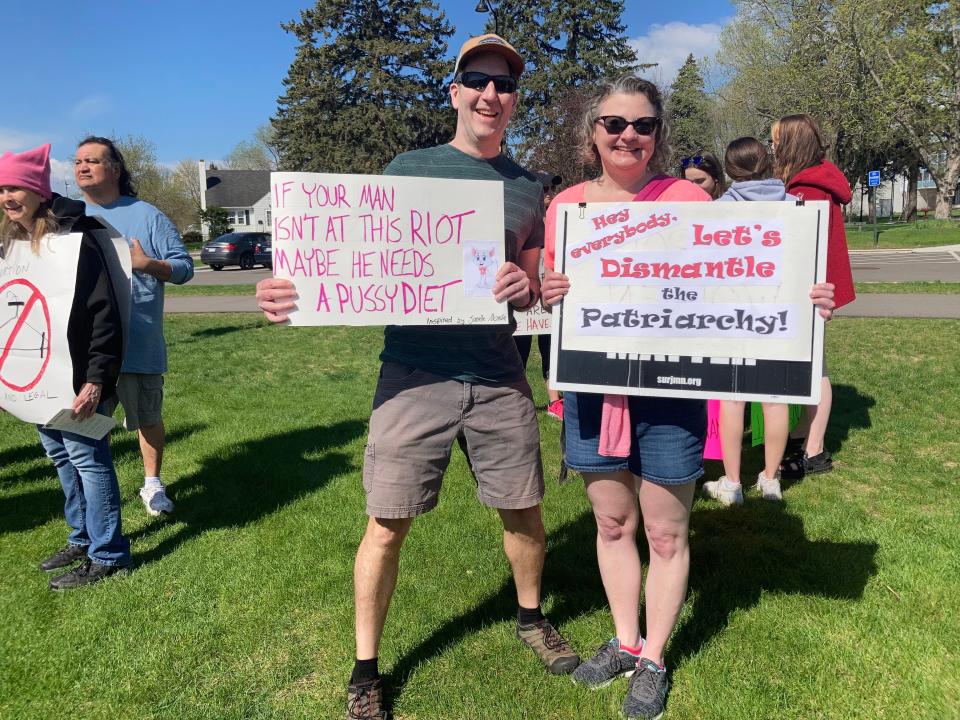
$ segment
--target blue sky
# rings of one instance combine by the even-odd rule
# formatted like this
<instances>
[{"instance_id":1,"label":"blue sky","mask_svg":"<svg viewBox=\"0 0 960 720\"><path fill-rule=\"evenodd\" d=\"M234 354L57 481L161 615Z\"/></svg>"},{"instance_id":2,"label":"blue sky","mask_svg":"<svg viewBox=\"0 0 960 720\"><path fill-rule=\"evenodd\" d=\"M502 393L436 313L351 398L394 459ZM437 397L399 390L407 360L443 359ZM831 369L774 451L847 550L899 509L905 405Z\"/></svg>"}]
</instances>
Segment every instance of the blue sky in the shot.
<instances>
[{"instance_id":1,"label":"blue sky","mask_svg":"<svg viewBox=\"0 0 960 720\"><path fill-rule=\"evenodd\" d=\"M95 3L56 3L43 12L24 12L4 22L5 88L7 100L0 104L0 151L19 150L46 142L53 143L55 183L72 177L69 166L76 141L86 134L143 135L155 143L159 160L170 165L184 158L219 160L273 114L295 47L294 39L280 28L280 23L296 18L310 0L270 0L266 2L214 0L100 0ZM689 51L698 56L714 54L720 27L735 11L728 0L692 0L670 3L644 3L627 0L624 21L643 62L660 62L660 80L668 82ZM465 38L482 31L485 17L473 11L475 0L440 0L439 4L457 31L448 48L451 58Z\"/></svg>"}]
</instances>

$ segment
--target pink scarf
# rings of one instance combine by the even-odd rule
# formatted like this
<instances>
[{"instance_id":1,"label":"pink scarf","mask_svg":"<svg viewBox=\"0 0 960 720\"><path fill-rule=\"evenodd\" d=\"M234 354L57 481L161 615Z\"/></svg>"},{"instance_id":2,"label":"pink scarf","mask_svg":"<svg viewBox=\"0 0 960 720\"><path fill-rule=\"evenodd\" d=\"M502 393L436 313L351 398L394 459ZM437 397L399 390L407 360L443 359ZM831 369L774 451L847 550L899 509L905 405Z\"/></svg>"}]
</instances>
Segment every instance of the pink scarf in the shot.
<instances>
[{"instance_id":1,"label":"pink scarf","mask_svg":"<svg viewBox=\"0 0 960 720\"><path fill-rule=\"evenodd\" d=\"M631 427L627 396L604 394L603 401L598 453L600 456L624 458L629 457L631 444ZM661 174L653 177L633 199L638 202L655 200L678 179Z\"/></svg>"}]
</instances>

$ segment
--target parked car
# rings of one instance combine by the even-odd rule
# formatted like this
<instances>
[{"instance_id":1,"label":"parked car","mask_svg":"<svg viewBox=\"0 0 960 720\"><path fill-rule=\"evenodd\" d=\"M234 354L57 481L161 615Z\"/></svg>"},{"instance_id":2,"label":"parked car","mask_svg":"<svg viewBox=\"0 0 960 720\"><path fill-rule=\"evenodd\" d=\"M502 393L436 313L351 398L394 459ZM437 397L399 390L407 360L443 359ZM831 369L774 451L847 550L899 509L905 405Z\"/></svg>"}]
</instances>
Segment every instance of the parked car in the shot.
<instances>
[{"instance_id":1,"label":"parked car","mask_svg":"<svg viewBox=\"0 0 960 720\"><path fill-rule=\"evenodd\" d=\"M272 268L272 247L271 236L265 233L251 232L231 232L208 242L202 246L200 258L202 263L210 266L213 270L218 271L226 266L239 265L241 269L250 269L257 265L261 265L266 268Z\"/></svg>"}]
</instances>

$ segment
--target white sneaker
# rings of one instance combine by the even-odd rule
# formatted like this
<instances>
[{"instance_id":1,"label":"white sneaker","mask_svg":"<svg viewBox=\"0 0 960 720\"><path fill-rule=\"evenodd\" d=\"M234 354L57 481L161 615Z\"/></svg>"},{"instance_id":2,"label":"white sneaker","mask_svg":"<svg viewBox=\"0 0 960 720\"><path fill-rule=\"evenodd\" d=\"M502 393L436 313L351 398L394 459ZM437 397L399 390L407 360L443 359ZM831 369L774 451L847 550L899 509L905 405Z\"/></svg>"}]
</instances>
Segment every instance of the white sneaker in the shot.
<instances>
[{"instance_id":1,"label":"white sneaker","mask_svg":"<svg viewBox=\"0 0 960 720\"><path fill-rule=\"evenodd\" d=\"M143 486L139 492L140 496L147 511L150 515L155 516L172 513L174 509L174 505L165 492L165 486L159 485Z\"/></svg>"},{"instance_id":2,"label":"white sneaker","mask_svg":"<svg viewBox=\"0 0 960 720\"><path fill-rule=\"evenodd\" d=\"M703 485L704 494L726 506L743 504L743 495L741 483L734 483L725 476L722 476L719 480L705 482Z\"/></svg>"},{"instance_id":3,"label":"white sneaker","mask_svg":"<svg viewBox=\"0 0 960 720\"><path fill-rule=\"evenodd\" d=\"M773 479L766 478L762 471L758 474L756 487L763 499L773 501L782 501L782 493L780 485L779 471Z\"/></svg>"}]
</instances>

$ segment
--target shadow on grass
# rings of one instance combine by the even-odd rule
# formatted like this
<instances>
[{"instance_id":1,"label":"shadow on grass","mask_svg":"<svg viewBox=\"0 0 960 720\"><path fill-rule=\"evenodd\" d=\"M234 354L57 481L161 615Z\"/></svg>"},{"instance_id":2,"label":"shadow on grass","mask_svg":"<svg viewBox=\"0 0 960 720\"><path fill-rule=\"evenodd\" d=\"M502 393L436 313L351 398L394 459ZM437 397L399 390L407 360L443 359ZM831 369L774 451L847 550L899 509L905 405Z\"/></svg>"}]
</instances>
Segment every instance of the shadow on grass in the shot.
<instances>
[{"instance_id":1,"label":"shadow on grass","mask_svg":"<svg viewBox=\"0 0 960 720\"><path fill-rule=\"evenodd\" d=\"M668 664L675 665L695 654L726 627L732 614L755 606L764 592L799 594L838 600L860 599L869 578L876 573L877 543L808 541L800 518L785 513L781 507L757 500L740 507L696 510L691 519L691 562L690 591L693 605L691 615L677 630L668 648ZM554 596L549 618L557 627L584 614L608 607L600 580L595 551L596 527L592 513L585 513L575 520L550 533L543 579L544 593ZM492 623L515 618L516 602L513 584L509 580L470 611L451 618L417 646L401 657L385 679L396 697L417 667L456 642ZM648 549L641 537L640 543L641 559L648 566ZM577 649L589 657L592 647ZM598 646L605 638L596 638Z\"/></svg>"},{"instance_id":2,"label":"shadow on grass","mask_svg":"<svg viewBox=\"0 0 960 720\"><path fill-rule=\"evenodd\" d=\"M0 455L0 462L22 462L30 460L40 461L14 478L17 483L43 481L43 487L0 499L0 534L29 530L52 520L63 517L64 498L54 466L46 457L38 438L36 445L28 445L15 448ZM139 457L139 444L136 433L125 433L113 436L111 448L114 459L128 453ZM179 427L166 435L168 446L206 427L200 424Z\"/></svg>"},{"instance_id":3,"label":"shadow on grass","mask_svg":"<svg viewBox=\"0 0 960 720\"><path fill-rule=\"evenodd\" d=\"M872 396L863 394L855 387L850 385L833 385L833 399L830 419L827 430L825 441L827 448L832 453L837 452L849 437L852 430L871 428L870 409L876 405L876 401Z\"/></svg>"},{"instance_id":4,"label":"shadow on grass","mask_svg":"<svg viewBox=\"0 0 960 720\"><path fill-rule=\"evenodd\" d=\"M212 327L194 331L190 335L191 340L186 341L189 342L227 335L238 332L259 328L263 323L258 319L247 323L235 325L225 325Z\"/></svg>"},{"instance_id":5,"label":"shadow on grass","mask_svg":"<svg viewBox=\"0 0 960 720\"><path fill-rule=\"evenodd\" d=\"M596 528L592 513L584 513L575 520L553 531L547 539L547 552L543 576L543 595L552 595L553 601L549 614L550 621L558 626L567 621L606 605L606 601L597 571L595 546ZM469 611L449 619L421 643L399 658L385 680L393 696L397 696L417 667L442 652L447 647L493 623L514 619L517 611L516 593L512 580L506 582ZM530 661L537 662L531 654ZM391 631L388 623L386 634Z\"/></svg>"},{"instance_id":6,"label":"shadow on grass","mask_svg":"<svg viewBox=\"0 0 960 720\"><path fill-rule=\"evenodd\" d=\"M355 470L353 456L337 449L365 433L367 423L357 420L347 420L328 427L315 427L263 437L254 441L225 447L206 459L199 471L167 487L176 507L175 519L184 526L145 553L134 552L133 560L135 567L156 561L191 539L207 531L249 524L324 486L331 477ZM156 519L129 537L133 540L153 533L164 520Z\"/></svg>"},{"instance_id":7,"label":"shadow on grass","mask_svg":"<svg viewBox=\"0 0 960 720\"><path fill-rule=\"evenodd\" d=\"M834 600L856 600L861 598L869 578L877 573L876 556L879 546L873 542L809 541L800 517L786 513L781 505L753 499L740 506L696 510L691 517L691 557L690 592L693 596L691 614L676 631L668 647L668 664L676 665L696 653L726 627L732 614L755 606L763 593L796 594Z\"/></svg>"}]
</instances>

